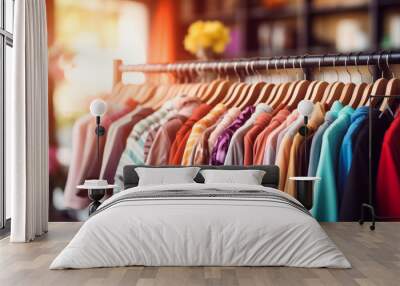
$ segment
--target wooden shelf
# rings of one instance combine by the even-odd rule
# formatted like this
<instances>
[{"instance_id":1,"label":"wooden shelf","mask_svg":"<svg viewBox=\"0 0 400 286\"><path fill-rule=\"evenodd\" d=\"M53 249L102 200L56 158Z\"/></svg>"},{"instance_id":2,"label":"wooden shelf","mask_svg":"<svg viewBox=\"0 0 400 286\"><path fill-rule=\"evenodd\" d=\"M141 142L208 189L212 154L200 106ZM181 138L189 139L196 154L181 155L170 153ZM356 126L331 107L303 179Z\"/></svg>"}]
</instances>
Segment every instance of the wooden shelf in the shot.
<instances>
[{"instance_id":1,"label":"wooden shelf","mask_svg":"<svg viewBox=\"0 0 400 286\"><path fill-rule=\"evenodd\" d=\"M336 52L334 46L328 45L325 47L315 36L313 29L315 22L330 16L340 16L348 14L360 14L368 19L368 25L370 29L371 48L379 49L383 37L384 17L386 12L394 10L396 11L400 10L400 0L370 0L365 3L349 5L330 6L314 5L314 0L304 0L298 5L286 6L281 8L267 9L254 1L242 0L238 0L238 7L233 11L224 11L223 9L209 12L204 9L180 22L180 33L182 38L186 33L188 25L197 20L219 20L230 26L235 26L235 31L240 34L241 41L237 56L250 56L254 57L261 56L296 55L317 52L325 54ZM258 31L260 23L275 24L281 22L290 25L290 33L294 34L295 48L267 54L261 52L258 36ZM204 0L192 0L202 4Z\"/></svg>"},{"instance_id":2,"label":"wooden shelf","mask_svg":"<svg viewBox=\"0 0 400 286\"><path fill-rule=\"evenodd\" d=\"M291 7L287 8L279 9L268 10L263 7L258 7L260 8L252 8L249 12L249 16L251 19L266 20L266 21L271 20L275 20L294 19L302 15L301 11L299 8L295 7Z\"/></svg>"},{"instance_id":3,"label":"wooden shelf","mask_svg":"<svg viewBox=\"0 0 400 286\"><path fill-rule=\"evenodd\" d=\"M334 7L336 6L320 7L311 7L310 12L311 16L321 16L334 15L347 13L368 12L369 8L369 4L363 4L361 5L344 6L340 6Z\"/></svg>"}]
</instances>

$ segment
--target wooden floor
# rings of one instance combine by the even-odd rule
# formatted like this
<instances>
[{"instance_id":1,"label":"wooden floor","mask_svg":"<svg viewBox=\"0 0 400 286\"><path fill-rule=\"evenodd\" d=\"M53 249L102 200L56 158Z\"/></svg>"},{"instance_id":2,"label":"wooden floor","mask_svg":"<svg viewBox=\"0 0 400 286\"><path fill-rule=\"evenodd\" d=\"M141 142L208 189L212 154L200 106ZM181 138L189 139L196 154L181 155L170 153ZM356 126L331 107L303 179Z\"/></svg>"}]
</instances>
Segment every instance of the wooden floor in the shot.
<instances>
[{"instance_id":1,"label":"wooden floor","mask_svg":"<svg viewBox=\"0 0 400 286\"><path fill-rule=\"evenodd\" d=\"M29 244L10 244L7 237L0 241L0 285L5 286L30 285L28 286L45 285L59 286L66 285L70 286L81 285L131 285L143 286L162 285L172 286L187 285L225 285L229 286L240 285L251 286L274 285L400 285L400 223L379 223L375 232L370 232L367 225L361 226L355 223L322 224L324 228L350 261L354 268L348 270L328 269L310 269L279 267L139 267L109 268L82 270L48 270L49 265L54 258L58 254L80 227L81 223L50 223L49 233L43 237Z\"/></svg>"}]
</instances>

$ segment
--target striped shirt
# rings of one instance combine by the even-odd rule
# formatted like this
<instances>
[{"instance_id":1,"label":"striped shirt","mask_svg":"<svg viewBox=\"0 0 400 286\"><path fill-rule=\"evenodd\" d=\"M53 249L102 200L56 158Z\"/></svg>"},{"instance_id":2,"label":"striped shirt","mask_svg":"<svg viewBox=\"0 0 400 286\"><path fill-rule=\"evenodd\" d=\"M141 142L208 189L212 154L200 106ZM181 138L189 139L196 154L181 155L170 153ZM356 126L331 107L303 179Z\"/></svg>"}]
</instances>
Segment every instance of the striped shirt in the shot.
<instances>
[{"instance_id":1,"label":"striped shirt","mask_svg":"<svg viewBox=\"0 0 400 286\"><path fill-rule=\"evenodd\" d=\"M172 102L167 102L163 107L149 116L145 118L136 124L132 130L127 140L125 149L122 154L116 171L114 183L123 188L123 170L124 166L129 165L133 165L144 164L144 146L148 135L150 130L158 125L160 125L162 120L167 117L170 112L173 108Z\"/></svg>"},{"instance_id":2,"label":"striped shirt","mask_svg":"<svg viewBox=\"0 0 400 286\"><path fill-rule=\"evenodd\" d=\"M193 163L191 159L194 156L191 156L195 145L200 138L203 132L209 127L216 123L220 116L224 114L227 108L222 104L218 104L205 116L197 122L195 123L193 127L186 145L182 160L182 165L192 165Z\"/></svg>"}]
</instances>

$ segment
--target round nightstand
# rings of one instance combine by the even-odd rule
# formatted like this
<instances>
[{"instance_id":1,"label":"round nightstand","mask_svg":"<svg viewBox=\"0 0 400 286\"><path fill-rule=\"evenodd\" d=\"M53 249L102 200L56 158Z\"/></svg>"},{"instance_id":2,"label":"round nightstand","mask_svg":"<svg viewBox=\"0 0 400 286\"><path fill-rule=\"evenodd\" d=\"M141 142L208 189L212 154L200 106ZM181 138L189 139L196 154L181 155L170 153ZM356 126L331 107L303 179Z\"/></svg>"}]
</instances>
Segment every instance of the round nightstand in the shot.
<instances>
[{"instance_id":1,"label":"round nightstand","mask_svg":"<svg viewBox=\"0 0 400 286\"><path fill-rule=\"evenodd\" d=\"M90 215L97 210L97 209L101 204L100 200L104 197L105 194L107 189L113 189L117 187L117 185L94 186L87 185L80 185L76 187L79 189L84 189L88 190L88 196L92 201L92 202L89 206L89 215Z\"/></svg>"},{"instance_id":2,"label":"round nightstand","mask_svg":"<svg viewBox=\"0 0 400 286\"><path fill-rule=\"evenodd\" d=\"M311 210L313 206L313 198L314 184L315 182L320 180L322 178L318 177L290 177L289 180L291 180L295 181L296 187L296 191L297 195L296 198L298 201L302 203L307 210Z\"/></svg>"}]
</instances>

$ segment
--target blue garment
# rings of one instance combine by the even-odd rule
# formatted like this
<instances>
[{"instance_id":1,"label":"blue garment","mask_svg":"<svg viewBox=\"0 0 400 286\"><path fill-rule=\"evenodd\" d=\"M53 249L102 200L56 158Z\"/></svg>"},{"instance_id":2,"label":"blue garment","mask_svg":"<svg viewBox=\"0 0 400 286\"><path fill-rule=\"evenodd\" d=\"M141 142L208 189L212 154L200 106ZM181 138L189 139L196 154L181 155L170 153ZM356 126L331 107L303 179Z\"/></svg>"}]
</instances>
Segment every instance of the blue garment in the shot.
<instances>
[{"instance_id":1,"label":"blue garment","mask_svg":"<svg viewBox=\"0 0 400 286\"><path fill-rule=\"evenodd\" d=\"M323 136L321 148L321 152L316 175L322 179L315 184L314 197L314 203L311 212L317 220L322 221L335 222L338 218L338 210L336 186L336 174L340 148L344 136L351 122L351 116L354 111L352 107L346 106L340 111L337 119L328 127Z\"/></svg>"},{"instance_id":2,"label":"blue garment","mask_svg":"<svg viewBox=\"0 0 400 286\"><path fill-rule=\"evenodd\" d=\"M352 114L351 119L351 124L346 133L343 139L343 142L340 149L338 169L337 176L336 180L337 184L338 202L340 207L347 178L350 171L352 161L353 149L353 142L359 130L363 123L367 118L369 110L369 107L360 107Z\"/></svg>"},{"instance_id":3,"label":"blue garment","mask_svg":"<svg viewBox=\"0 0 400 286\"><path fill-rule=\"evenodd\" d=\"M325 122L321 125L319 127L315 133L313 137L310 149L310 156L308 170L308 176L314 177L316 174L319 161L322 142L323 135L327 129L337 118L339 113L343 106L339 101L335 101L330 110L330 111L326 113L325 118Z\"/></svg>"}]
</instances>

